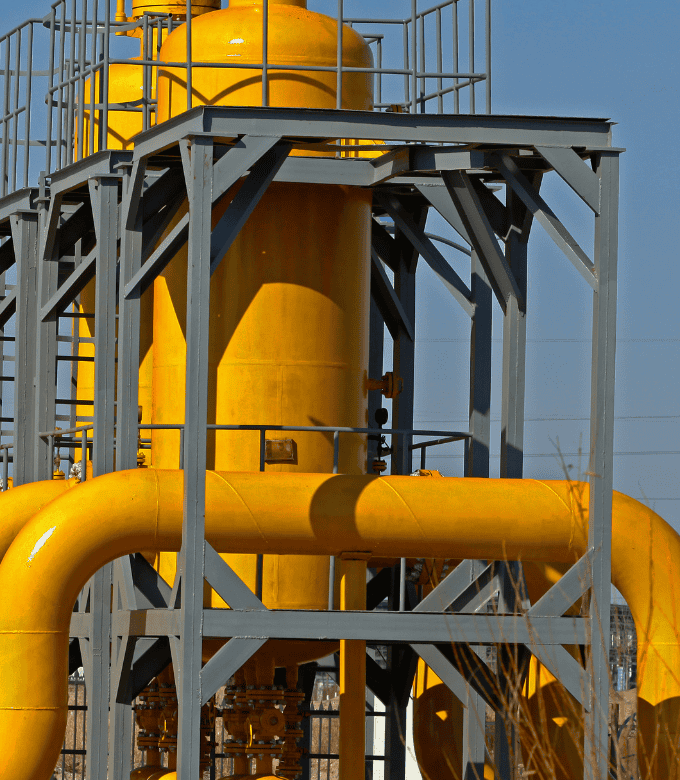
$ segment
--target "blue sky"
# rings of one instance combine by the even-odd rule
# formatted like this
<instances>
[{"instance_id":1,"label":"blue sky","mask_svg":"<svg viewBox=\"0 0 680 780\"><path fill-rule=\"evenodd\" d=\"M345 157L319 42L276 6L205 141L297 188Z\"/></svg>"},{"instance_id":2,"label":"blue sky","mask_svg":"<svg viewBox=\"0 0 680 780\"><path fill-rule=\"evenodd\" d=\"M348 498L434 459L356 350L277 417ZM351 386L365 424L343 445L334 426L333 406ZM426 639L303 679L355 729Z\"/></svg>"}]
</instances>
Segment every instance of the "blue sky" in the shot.
<instances>
[{"instance_id":1,"label":"blue sky","mask_svg":"<svg viewBox=\"0 0 680 780\"><path fill-rule=\"evenodd\" d=\"M680 281L677 241L672 238L680 215L679 162L674 154L680 110L677 34L680 10L676 0L658 0L654 4L620 1L493 0L493 109L495 113L606 117L615 120L614 145L627 148L621 162L621 184L616 432L615 487L635 497L645 497L658 512L680 529L680 397L680 321L677 298ZM526 477L561 478L562 468L556 457L558 445L575 476L588 465L571 454L588 445L589 343L592 298L585 284L537 225L530 246L527 382ZM431 428L462 428L467 414L467 319L425 266L419 279L416 405L416 425ZM592 215L556 177L547 177L542 193L586 249L592 240ZM407 17L411 3L406 0L367 2L346 0L346 14ZM50 10L47 0L31 0L4 7L3 26L6 30L30 16L42 16ZM431 463L449 475L462 473L461 448L454 445ZM499 418L501 323L497 315L495 325L494 421ZM309 0L310 9L334 13L335 0ZM493 428L493 451L497 452L500 436L497 421ZM465 275L464 258L451 256L451 262ZM497 475L498 459L491 465Z\"/></svg>"}]
</instances>

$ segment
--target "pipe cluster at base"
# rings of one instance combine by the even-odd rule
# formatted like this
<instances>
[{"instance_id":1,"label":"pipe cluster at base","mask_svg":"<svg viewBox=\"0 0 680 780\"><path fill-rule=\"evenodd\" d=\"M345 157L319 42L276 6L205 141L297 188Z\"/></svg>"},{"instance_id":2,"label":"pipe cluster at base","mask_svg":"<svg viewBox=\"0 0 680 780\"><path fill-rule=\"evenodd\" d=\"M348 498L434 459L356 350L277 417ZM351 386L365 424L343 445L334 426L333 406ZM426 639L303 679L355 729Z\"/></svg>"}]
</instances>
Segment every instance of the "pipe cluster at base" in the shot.
<instances>
[{"instance_id":1,"label":"pipe cluster at base","mask_svg":"<svg viewBox=\"0 0 680 780\"><path fill-rule=\"evenodd\" d=\"M586 551L588 485L563 481L464 479L416 480L409 477L375 477L311 474L208 473L206 479L206 539L221 553L339 555L346 551L363 550L380 559L406 557L496 559L573 563ZM88 579L105 563L139 550L178 551L181 545L183 480L181 471L137 470L104 475L65 492L36 514L21 530L0 564L0 592L15 594L0 605L0 776L20 780L49 780L64 738L67 709L67 655L70 618L75 598ZM658 515L630 497L613 494L612 581L629 603L638 634L638 698L639 748L642 777L667 780L675 776L680 687L679 617L674 596L680 557L680 537ZM31 751L15 749L20 744L32 744Z\"/></svg>"}]
</instances>

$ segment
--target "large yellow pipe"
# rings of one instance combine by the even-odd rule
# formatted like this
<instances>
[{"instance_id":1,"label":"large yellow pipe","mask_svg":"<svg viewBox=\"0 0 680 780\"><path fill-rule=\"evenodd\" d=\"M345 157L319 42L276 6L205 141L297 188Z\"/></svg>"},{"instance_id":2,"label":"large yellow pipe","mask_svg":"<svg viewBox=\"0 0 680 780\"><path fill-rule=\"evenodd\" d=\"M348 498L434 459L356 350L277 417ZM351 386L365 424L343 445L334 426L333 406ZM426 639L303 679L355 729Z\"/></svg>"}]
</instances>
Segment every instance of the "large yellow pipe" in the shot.
<instances>
[{"instance_id":1,"label":"large yellow pipe","mask_svg":"<svg viewBox=\"0 0 680 780\"><path fill-rule=\"evenodd\" d=\"M572 562L586 550L587 486L580 483L475 479L414 480L408 477L383 477L209 472L207 476L206 537L218 550L228 552L333 555L354 550L370 551L376 557L455 557ZM64 735L67 709L67 644L72 605L84 583L106 562L141 549L178 550L181 542L182 474L175 471L140 470L107 474L66 493L37 515L19 533L0 566L0 592L14 594L0 610L0 776L20 780L47 780L55 764ZM638 633L638 711L642 778L668 780L675 775L675 752L680 694L680 643L674 594L680 555L680 537L654 512L628 497L615 493L613 514L612 579L630 605ZM16 749L30 743L31 751Z\"/></svg>"},{"instance_id":2,"label":"large yellow pipe","mask_svg":"<svg viewBox=\"0 0 680 780\"><path fill-rule=\"evenodd\" d=\"M65 491L77 484L76 480L45 480L26 484L4 492L0 500L0 510L2 514L2 520L0 524L0 561L17 535L23 527L35 514Z\"/></svg>"}]
</instances>

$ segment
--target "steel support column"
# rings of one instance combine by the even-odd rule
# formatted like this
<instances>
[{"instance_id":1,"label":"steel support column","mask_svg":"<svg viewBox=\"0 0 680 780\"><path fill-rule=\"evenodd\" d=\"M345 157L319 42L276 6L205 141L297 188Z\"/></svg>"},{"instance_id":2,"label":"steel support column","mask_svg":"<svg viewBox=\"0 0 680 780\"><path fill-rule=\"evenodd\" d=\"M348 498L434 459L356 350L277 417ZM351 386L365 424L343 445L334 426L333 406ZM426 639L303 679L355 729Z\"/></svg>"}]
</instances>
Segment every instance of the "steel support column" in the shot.
<instances>
[{"instance_id":1,"label":"steel support column","mask_svg":"<svg viewBox=\"0 0 680 780\"><path fill-rule=\"evenodd\" d=\"M17 272L16 289L14 406L14 443L13 456L14 462L13 477L15 487L34 480L36 419L35 380L36 371L35 332L38 321L38 266L37 262L38 212L22 212L10 218Z\"/></svg>"},{"instance_id":2,"label":"steel support column","mask_svg":"<svg viewBox=\"0 0 680 780\"><path fill-rule=\"evenodd\" d=\"M511 295L507 300L503 323L503 350L501 416L500 472L502 478L523 478L523 438L524 434L527 288L527 245L532 217L509 184L506 188L506 210L508 222L508 233L505 243L505 259L516 284L519 296ZM513 780L517 762L515 754L516 731L511 712L514 696L513 686L508 677L499 674L504 712L497 713L495 729L495 764L501 780ZM499 566L499 578L501 585L498 608L500 612L517 612L520 606L519 583L523 578L521 564L501 562ZM499 668L511 662L511 648L502 644L497 648Z\"/></svg>"},{"instance_id":3,"label":"steel support column","mask_svg":"<svg viewBox=\"0 0 680 780\"><path fill-rule=\"evenodd\" d=\"M401 328L393 346L393 373L403 379L403 391L394 398L392 406L392 427L404 430L413 429L413 414L415 367L415 320L417 251L398 228L395 239L397 243L396 268L394 274L394 289L406 316L414 329L412 337ZM406 741L406 705L398 691L400 680L396 679L404 673L400 667L403 654L401 650L392 646L388 648L387 662L392 681L391 699L386 708L385 729L385 780L405 780ZM392 474L410 474L412 461L411 451L412 437L392 436ZM400 578L396 577L393 583L393 592L390 598L390 609L399 609L400 600ZM424 209L414 215L416 224L422 229L428 212Z\"/></svg>"},{"instance_id":4,"label":"steel support column","mask_svg":"<svg viewBox=\"0 0 680 780\"><path fill-rule=\"evenodd\" d=\"M100 177L89 180L89 185L97 244L95 287L95 356L93 458L93 473L94 477L114 471L114 459L116 324L116 295L118 216L118 177ZM87 763L90 780L108 780L109 709L101 703L109 701L110 663L110 592L112 580L112 567L110 563L92 577L91 604L92 623L91 646L91 666L88 677L88 692Z\"/></svg>"},{"instance_id":5,"label":"steel support column","mask_svg":"<svg viewBox=\"0 0 680 780\"><path fill-rule=\"evenodd\" d=\"M395 376L403 378L403 391L394 398L392 408L392 427L403 430L413 429L413 415L415 368L416 271L418 252L397 229L397 239L399 247L398 266L394 275L394 289L404 311L414 330L412 337L402 329L394 341L393 358L393 369ZM392 437L392 474L411 474L411 450L412 438L407 436ZM425 209L415 215L415 222L422 227L428 214Z\"/></svg>"},{"instance_id":6,"label":"steel support column","mask_svg":"<svg viewBox=\"0 0 680 780\"><path fill-rule=\"evenodd\" d=\"M474 249L471 256L471 285L474 314L471 321L470 352L470 388L469 429L472 436L466 440L466 458L465 475L472 477L489 477L491 385L492 331L492 292L485 271Z\"/></svg>"},{"instance_id":7,"label":"steel support column","mask_svg":"<svg viewBox=\"0 0 680 780\"><path fill-rule=\"evenodd\" d=\"M34 466L33 479L38 480L52 478L54 453L49 441L40 439L37 433L54 429L56 412L56 383L58 316L54 315L43 321L36 315L35 347L36 351L35 396L35 427L32 433L34 452ZM58 278L59 241L57 237L50 244L49 256L46 252L39 251L37 261L38 313L57 291ZM48 212L41 211L40 237L39 242L41 248L45 246ZM60 207L60 198L51 206L59 212Z\"/></svg>"},{"instance_id":8,"label":"steel support column","mask_svg":"<svg viewBox=\"0 0 680 780\"><path fill-rule=\"evenodd\" d=\"M137 291L129 297L121 294L119 298L118 343L118 366L116 468L120 470L136 468L137 462L140 344L140 295ZM141 191L145 165L135 162L132 170L127 172L123 179L123 203L121 208L120 277L120 290L124 289L141 267L143 236L143 206L133 192L137 188Z\"/></svg>"},{"instance_id":9,"label":"steel support column","mask_svg":"<svg viewBox=\"0 0 680 780\"><path fill-rule=\"evenodd\" d=\"M97 243L97 251L95 285L95 356L94 401L93 466L94 477L114 471L115 433L116 340L116 314L117 298L116 291L118 223L118 177L102 177L89 181Z\"/></svg>"},{"instance_id":10,"label":"steel support column","mask_svg":"<svg viewBox=\"0 0 680 780\"><path fill-rule=\"evenodd\" d=\"M608 746L609 686L608 653L611 589L611 520L613 477L614 401L618 230L619 161L617 152L602 152L596 156L596 171L600 179L601 197L601 211L595 218L595 247L594 260L599 289L594 293L589 476L590 485L589 526L589 547L593 556L590 613L591 642L588 669L590 680L591 709L586 719L584 780L600 780L608 776Z\"/></svg>"},{"instance_id":11,"label":"steel support column","mask_svg":"<svg viewBox=\"0 0 680 780\"><path fill-rule=\"evenodd\" d=\"M492 335L492 317L493 295L483 267L475 250L471 253L471 289L474 312L471 322L470 351L470 404L469 411L471 439L466 440L466 452L465 475L471 477L489 477L491 384ZM468 685L466 689L463 741L463 780L479 780L483 779L486 753L485 736L486 705L481 696ZM470 573L472 582L484 567L482 562L474 561Z\"/></svg>"},{"instance_id":12,"label":"steel support column","mask_svg":"<svg viewBox=\"0 0 680 780\"><path fill-rule=\"evenodd\" d=\"M181 632L177 673L179 677L178 780L194 780L198 777L200 749L201 672L203 585L205 569L205 486L208 404L208 365L211 241L211 212L213 169L213 138L197 137L192 140L190 148L190 165L185 169L189 204L188 269L186 338L186 407L185 411L183 529L178 575L182 576L181 595Z\"/></svg>"}]
</instances>

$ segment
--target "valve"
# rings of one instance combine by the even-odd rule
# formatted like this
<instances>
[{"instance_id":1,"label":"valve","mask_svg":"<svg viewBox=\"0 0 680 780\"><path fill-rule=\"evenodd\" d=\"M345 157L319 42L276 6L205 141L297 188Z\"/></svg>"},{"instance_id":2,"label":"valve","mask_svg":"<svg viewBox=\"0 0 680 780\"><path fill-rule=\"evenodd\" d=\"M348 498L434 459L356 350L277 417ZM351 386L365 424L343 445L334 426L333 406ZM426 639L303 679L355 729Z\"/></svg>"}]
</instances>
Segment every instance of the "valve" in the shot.
<instances>
[{"instance_id":1,"label":"valve","mask_svg":"<svg viewBox=\"0 0 680 780\"><path fill-rule=\"evenodd\" d=\"M381 391L384 397L391 399L397 396L403 391L403 379L397 376L392 372L388 372L383 375L382 380L368 379L367 387L369 391Z\"/></svg>"},{"instance_id":2,"label":"valve","mask_svg":"<svg viewBox=\"0 0 680 780\"><path fill-rule=\"evenodd\" d=\"M147 468L146 463L146 458L144 453L142 449L142 443L141 428L138 427L138 437L137 446L138 450L137 457L137 468ZM143 408L140 404L138 407L138 424L141 424L142 420L143 412Z\"/></svg>"},{"instance_id":3,"label":"valve","mask_svg":"<svg viewBox=\"0 0 680 780\"><path fill-rule=\"evenodd\" d=\"M59 444L58 446L55 442L56 449L53 461L54 469L52 479L55 480L64 480L65 476L64 472L60 469L60 465L61 461ZM61 430L60 428L56 428L57 431Z\"/></svg>"},{"instance_id":4,"label":"valve","mask_svg":"<svg viewBox=\"0 0 680 780\"><path fill-rule=\"evenodd\" d=\"M387 464L383 457L383 453L388 454L391 450L386 443L385 436L381 434L378 439L377 455L372 464L372 469L374 473L379 474L383 473L387 468ZM382 407L377 409L374 416L377 424L380 429L388 420L388 410Z\"/></svg>"}]
</instances>

